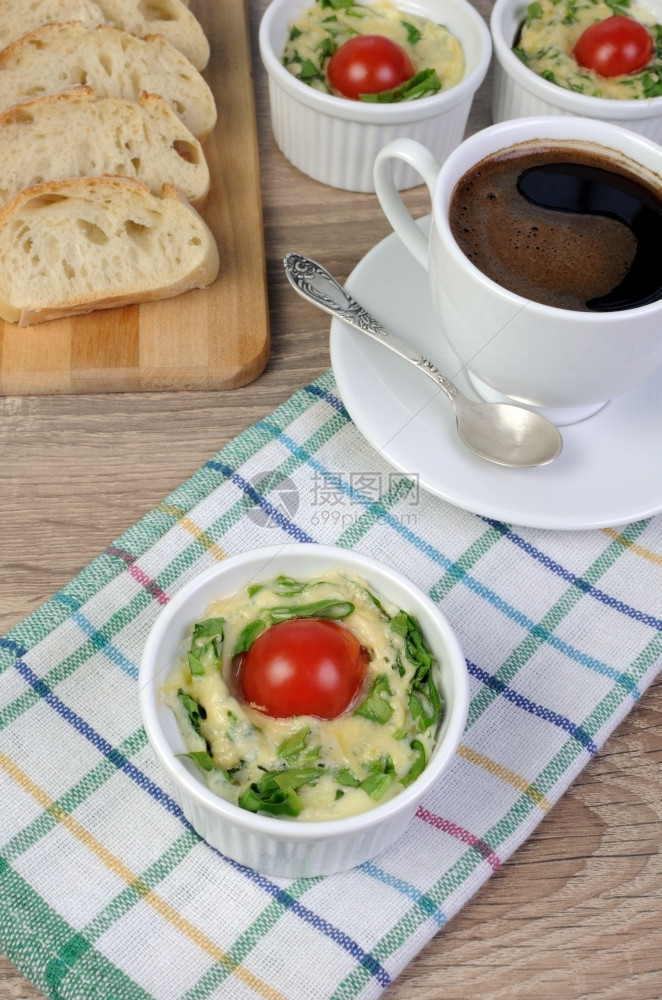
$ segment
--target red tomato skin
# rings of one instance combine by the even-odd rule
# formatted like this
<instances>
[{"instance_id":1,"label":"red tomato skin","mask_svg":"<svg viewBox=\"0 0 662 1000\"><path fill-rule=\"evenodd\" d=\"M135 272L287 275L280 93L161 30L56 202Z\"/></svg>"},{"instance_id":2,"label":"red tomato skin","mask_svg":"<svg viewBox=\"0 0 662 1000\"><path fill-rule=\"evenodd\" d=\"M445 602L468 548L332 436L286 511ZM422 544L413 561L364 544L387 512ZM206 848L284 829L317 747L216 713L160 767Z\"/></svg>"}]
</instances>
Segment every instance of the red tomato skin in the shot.
<instances>
[{"instance_id":1,"label":"red tomato skin","mask_svg":"<svg viewBox=\"0 0 662 1000\"><path fill-rule=\"evenodd\" d=\"M255 709L274 718L287 718L300 715L309 715L324 719L336 718L349 708L362 688L369 655L353 632L339 622L320 619L299 618L277 623L258 636L241 659L239 666L239 683L247 702Z\"/></svg>"},{"instance_id":2,"label":"red tomato skin","mask_svg":"<svg viewBox=\"0 0 662 1000\"><path fill-rule=\"evenodd\" d=\"M327 67L327 78L331 87L347 98L358 100L360 94L373 94L392 89L414 76L415 70L407 54L401 46L384 36L378 35L359 35L342 44L331 57Z\"/></svg>"},{"instance_id":3,"label":"red tomato skin","mask_svg":"<svg viewBox=\"0 0 662 1000\"><path fill-rule=\"evenodd\" d=\"M654 45L652 37L645 27L634 19L618 15L614 15L604 20L596 22L585 29L575 44L573 55L580 66L592 70L601 76L608 77L631 74L644 68L654 54Z\"/></svg>"}]
</instances>

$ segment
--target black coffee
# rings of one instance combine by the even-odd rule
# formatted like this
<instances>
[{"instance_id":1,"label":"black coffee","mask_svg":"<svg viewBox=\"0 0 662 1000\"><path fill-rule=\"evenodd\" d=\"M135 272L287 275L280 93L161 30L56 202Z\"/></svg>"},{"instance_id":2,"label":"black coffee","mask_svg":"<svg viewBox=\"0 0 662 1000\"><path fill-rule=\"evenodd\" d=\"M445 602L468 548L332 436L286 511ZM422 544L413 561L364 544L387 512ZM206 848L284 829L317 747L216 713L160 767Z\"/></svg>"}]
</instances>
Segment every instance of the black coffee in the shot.
<instances>
[{"instance_id":1,"label":"black coffee","mask_svg":"<svg viewBox=\"0 0 662 1000\"><path fill-rule=\"evenodd\" d=\"M450 203L449 222L457 243L473 264L494 281L515 293L547 305L566 309L600 311L632 308L662 297L662 267L658 261L662 237L662 194L639 177L600 153L566 147L539 146L514 147L490 156L473 167L457 184Z\"/></svg>"}]
</instances>

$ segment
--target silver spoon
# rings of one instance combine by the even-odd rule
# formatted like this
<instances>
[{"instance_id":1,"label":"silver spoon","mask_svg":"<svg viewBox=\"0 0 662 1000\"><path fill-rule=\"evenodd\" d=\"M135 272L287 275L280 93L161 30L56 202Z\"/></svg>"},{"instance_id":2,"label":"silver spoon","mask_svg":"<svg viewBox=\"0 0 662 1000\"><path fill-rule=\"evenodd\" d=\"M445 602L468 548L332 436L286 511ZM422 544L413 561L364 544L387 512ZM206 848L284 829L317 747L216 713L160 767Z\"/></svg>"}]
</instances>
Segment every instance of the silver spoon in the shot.
<instances>
[{"instance_id":1,"label":"silver spoon","mask_svg":"<svg viewBox=\"0 0 662 1000\"><path fill-rule=\"evenodd\" d=\"M515 404L473 402L461 393L454 384L408 344L387 330L341 287L329 272L316 262L298 253L288 253L284 259L286 274L296 291L309 301L391 350L429 376L443 391L453 404L459 436L464 443L479 456L497 464L513 467L528 467L548 464L561 453L563 442L558 429L548 420L539 414Z\"/></svg>"}]
</instances>

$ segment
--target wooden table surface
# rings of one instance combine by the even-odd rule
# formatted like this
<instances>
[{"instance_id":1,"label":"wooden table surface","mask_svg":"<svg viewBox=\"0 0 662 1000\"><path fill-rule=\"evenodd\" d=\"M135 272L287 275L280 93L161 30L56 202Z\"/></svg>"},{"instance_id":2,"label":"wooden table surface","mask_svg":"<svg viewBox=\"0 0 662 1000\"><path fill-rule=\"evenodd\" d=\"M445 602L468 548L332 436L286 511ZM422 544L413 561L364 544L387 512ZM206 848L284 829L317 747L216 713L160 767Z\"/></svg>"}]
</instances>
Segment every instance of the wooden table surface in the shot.
<instances>
[{"instance_id":1,"label":"wooden table surface","mask_svg":"<svg viewBox=\"0 0 662 1000\"><path fill-rule=\"evenodd\" d=\"M303 176L278 152L270 132L267 83L257 55L257 27L268 0L249 0L258 122L272 343L270 363L257 382L228 392L155 393L1 398L0 403L0 634L37 607L234 436L329 367L328 320L292 292L283 275L281 260L288 250L298 250L319 260L343 281L371 247L390 232L373 196L334 191ZM385 1000L498 1000L505 997L535 1000L661 1000L662 991L662 680L658 680L530 838L382 995ZM38 1000L42 995L0 957L0 1000ZM490 76L471 110L469 132L490 123ZM421 215L428 212L425 190L418 187L405 196L410 208ZM473 0L485 16L490 0Z\"/></svg>"}]
</instances>

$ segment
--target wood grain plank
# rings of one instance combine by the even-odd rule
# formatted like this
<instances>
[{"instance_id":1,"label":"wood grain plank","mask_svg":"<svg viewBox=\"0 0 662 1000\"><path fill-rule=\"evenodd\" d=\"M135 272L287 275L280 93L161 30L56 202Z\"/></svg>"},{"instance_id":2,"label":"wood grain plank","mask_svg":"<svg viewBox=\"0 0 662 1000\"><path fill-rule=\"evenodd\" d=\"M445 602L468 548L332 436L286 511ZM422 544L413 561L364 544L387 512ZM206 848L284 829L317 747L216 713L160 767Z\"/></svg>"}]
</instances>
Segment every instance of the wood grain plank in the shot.
<instances>
[{"instance_id":1,"label":"wood grain plank","mask_svg":"<svg viewBox=\"0 0 662 1000\"><path fill-rule=\"evenodd\" d=\"M229 392L144 392L137 394L10 396L0 399L0 454L3 476L0 503L0 632L20 621L238 433L267 415L274 407L329 366L329 318L292 292L281 265L284 254L294 249L318 259L342 281L390 229L373 196L332 190L298 173L277 150L271 129L266 75L254 55L265 242L273 347L264 373L252 383ZM642 1000L662 999L662 676L655 682L534 833L382 994L381 1000ZM5 958L0 957L0 1000L44 1000L44 995ZM490 74L474 101L468 133L490 124L491 81ZM404 194L415 215L429 212L428 192L422 186ZM257 54L257 27L268 0L250 0L253 52ZM289 1000L308 1000L309 983L294 984ZM486 19L492 0L472 0ZM198 362L197 342L189 343L192 362Z\"/></svg>"},{"instance_id":2,"label":"wood grain plank","mask_svg":"<svg viewBox=\"0 0 662 1000\"><path fill-rule=\"evenodd\" d=\"M204 74L215 96L219 123L204 145L212 180L211 193L201 211L219 245L221 261L220 275L211 287L159 302L103 311L21 329L0 320L0 395L229 389L245 385L257 378L268 360L270 345L269 315L264 256L259 160L246 0L199 0L192 6L211 43L211 58Z\"/></svg>"}]
</instances>

